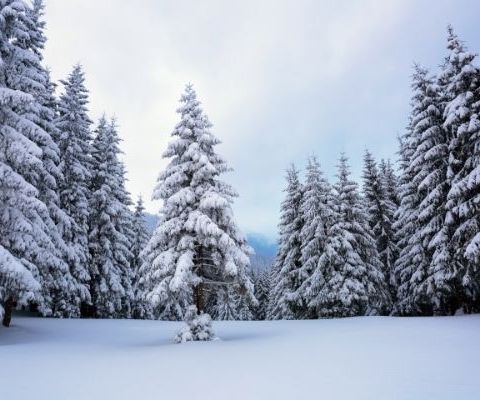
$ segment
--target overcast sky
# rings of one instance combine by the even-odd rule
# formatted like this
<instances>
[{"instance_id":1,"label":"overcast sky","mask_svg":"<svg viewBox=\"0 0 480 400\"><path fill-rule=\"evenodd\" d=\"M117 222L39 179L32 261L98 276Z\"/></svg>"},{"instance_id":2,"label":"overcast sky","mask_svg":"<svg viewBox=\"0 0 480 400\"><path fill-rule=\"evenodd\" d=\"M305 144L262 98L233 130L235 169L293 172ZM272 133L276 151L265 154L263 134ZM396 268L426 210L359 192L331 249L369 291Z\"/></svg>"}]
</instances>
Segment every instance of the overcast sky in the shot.
<instances>
[{"instance_id":1,"label":"overcast sky","mask_svg":"<svg viewBox=\"0 0 480 400\"><path fill-rule=\"evenodd\" d=\"M161 205L150 200L156 177L165 164L161 157L178 117L175 113L180 95L187 81L193 83L214 127L212 132L224 142L218 149L236 171L225 177L241 194L235 205L238 222L245 231L264 234L272 239L276 236L285 169L292 161L303 167L308 156L315 153L329 177L334 180L336 159L343 150L349 155L356 178L360 176L362 152L368 147L378 158L396 158L397 138L406 125L409 108L411 67L415 61L435 69L445 55L446 24L451 23L472 50L480 51L480 33L479 28L480 2L473 0L443 0L272 1L86 0L46 0L47 36L46 60L55 80L65 77L77 61L84 65L90 95L90 111L95 120L103 111L118 118L129 179L128 186L134 198L143 194L149 212L156 213Z\"/></svg>"}]
</instances>

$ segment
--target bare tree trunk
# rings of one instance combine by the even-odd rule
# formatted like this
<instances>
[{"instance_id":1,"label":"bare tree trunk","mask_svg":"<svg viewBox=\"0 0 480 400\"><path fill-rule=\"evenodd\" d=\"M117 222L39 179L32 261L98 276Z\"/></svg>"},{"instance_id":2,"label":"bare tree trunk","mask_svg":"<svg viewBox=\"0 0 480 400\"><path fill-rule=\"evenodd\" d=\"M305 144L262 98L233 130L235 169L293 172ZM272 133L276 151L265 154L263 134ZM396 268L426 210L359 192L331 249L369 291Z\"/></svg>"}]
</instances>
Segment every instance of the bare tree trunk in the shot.
<instances>
[{"instance_id":1,"label":"bare tree trunk","mask_svg":"<svg viewBox=\"0 0 480 400\"><path fill-rule=\"evenodd\" d=\"M4 314L2 322L3 326L8 327L10 326L13 310L15 306L15 302L13 298L9 297L6 301L4 307Z\"/></svg>"}]
</instances>

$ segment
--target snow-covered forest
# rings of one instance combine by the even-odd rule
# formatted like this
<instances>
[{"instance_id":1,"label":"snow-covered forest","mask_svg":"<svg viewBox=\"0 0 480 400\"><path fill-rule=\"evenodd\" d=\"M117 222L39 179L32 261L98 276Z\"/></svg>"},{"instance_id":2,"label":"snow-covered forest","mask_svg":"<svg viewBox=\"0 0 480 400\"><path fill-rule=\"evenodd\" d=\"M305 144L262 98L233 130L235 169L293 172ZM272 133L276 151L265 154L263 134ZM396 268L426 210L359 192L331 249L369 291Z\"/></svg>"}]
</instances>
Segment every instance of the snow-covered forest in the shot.
<instances>
[{"instance_id":1,"label":"snow-covered forest","mask_svg":"<svg viewBox=\"0 0 480 400\"><path fill-rule=\"evenodd\" d=\"M191 84L186 86L177 111L179 121L171 133L171 140L163 155L170 163L160 174L152 196L162 204L159 223L151 236L147 230L141 197L134 203L125 185L126 168L121 159L121 136L115 119L105 116L94 122L89 118L89 93L81 65L75 65L67 78L54 83L42 58L46 39L42 0L34 0L33 5L17 0L0 1L1 64L0 155L1 208L0 221L0 311L5 326L9 326L15 308L31 309L47 317L133 318L195 321L196 314L219 320L284 319L310 319L369 315L419 316L479 312L480 303L480 69L475 56L449 26L444 61L434 72L416 64L412 77L411 111L405 131L399 138L399 160L378 160L365 150L362 182L354 182L346 154L339 155L338 171L332 184L322 172L320 160L313 156L308 161L304 179L294 165L287 169L285 198L281 206L278 252L272 268L253 269L250 262L253 252L235 220L232 205L237 193L222 177L231 169L215 149L219 142Z\"/></svg>"}]
</instances>

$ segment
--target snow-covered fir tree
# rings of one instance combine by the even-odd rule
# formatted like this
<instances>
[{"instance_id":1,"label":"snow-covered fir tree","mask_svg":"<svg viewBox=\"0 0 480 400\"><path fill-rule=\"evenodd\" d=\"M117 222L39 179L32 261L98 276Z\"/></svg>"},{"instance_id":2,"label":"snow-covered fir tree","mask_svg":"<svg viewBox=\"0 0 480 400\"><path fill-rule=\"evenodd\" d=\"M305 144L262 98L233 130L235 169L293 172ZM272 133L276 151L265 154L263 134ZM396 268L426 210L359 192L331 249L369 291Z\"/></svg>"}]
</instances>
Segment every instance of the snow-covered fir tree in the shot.
<instances>
[{"instance_id":1,"label":"snow-covered fir tree","mask_svg":"<svg viewBox=\"0 0 480 400\"><path fill-rule=\"evenodd\" d=\"M389 159L387 160L382 159L379 164L379 170L380 176L384 190L388 200L392 202L395 207L395 213L400 203L399 192L399 184L397 175L394 167Z\"/></svg>"},{"instance_id":2,"label":"snow-covered fir tree","mask_svg":"<svg viewBox=\"0 0 480 400\"><path fill-rule=\"evenodd\" d=\"M258 306L256 307L254 316L256 320L264 320L268 318L268 309L270 301L271 290L272 282L272 272L270 268L269 268L262 271L258 271L255 276L255 296L258 302Z\"/></svg>"},{"instance_id":3,"label":"snow-covered fir tree","mask_svg":"<svg viewBox=\"0 0 480 400\"><path fill-rule=\"evenodd\" d=\"M400 199L400 204L395 215L395 221L393 227L397 235L397 243L399 250L399 255L395 261L394 269L395 279L397 286L396 300L393 313L403 315L412 313L412 306L410 292L410 278L415 272L415 267L410 256L410 252L418 252L418 247L417 242L412 239L416 234L418 229L418 205L420 202L417 193L417 189L413 183L413 172L410 167L410 161L414 153L416 139L412 133L412 122L410 121L406 131L400 139L400 170L399 187L398 191Z\"/></svg>"},{"instance_id":4,"label":"snow-covered fir tree","mask_svg":"<svg viewBox=\"0 0 480 400\"><path fill-rule=\"evenodd\" d=\"M44 34L45 24L43 20L43 0L34 0L31 8L27 7L23 21L29 33L19 43L24 51L21 70L17 69L16 73L24 78L17 79L17 87L32 95L34 101L29 103L23 110L25 114L37 127L30 132L32 141L36 143L42 152L42 169L34 171L29 181L39 190L39 199L47 206L48 212L44 217L50 238L53 244L52 254L47 265L39 263L38 267L42 290L41 296L35 301L44 315L49 315L66 317L79 315L79 308L84 288L76 286L76 281L70 272L68 264L68 248L63 238L62 227L67 226L71 223L67 215L60 207L60 202L58 192L58 183L63 179L59 165L59 149L56 143L59 135L54 122L56 115L56 100L54 94L55 87L50 78L49 73L41 63L46 38Z\"/></svg>"},{"instance_id":5,"label":"snow-covered fir tree","mask_svg":"<svg viewBox=\"0 0 480 400\"><path fill-rule=\"evenodd\" d=\"M58 184L61 209L69 216L69 224L65 224L62 228L63 237L68 247L68 261L71 273L75 279L78 292L83 294L81 299L84 304L89 303L90 299L87 285L90 278L88 270L89 255L88 242L88 226L89 208L88 203L90 196L89 188L91 176L91 134L90 129L91 121L87 114L88 92L85 86L85 78L81 67L76 65L66 81L62 81L64 88L64 92L60 97L58 105L58 116L54 123L59 132L58 143L60 151L60 167L62 179ZM85 313L85 306L82 313Z\"/></svg>"},{"instance_id":6,"label":"snow-covered fir tree","mask_svg":"<svg viewBox=\"0 0 480 400\"><path fill-rule=\"evenodd\" d=\"M46 204L40 198L40 187L55 187L55 176L51 174L49 160L51 156L55 160L55 147L48 132L44 130L40 123L44 109L40 98L46 94L46 85L40 64L39 45L32 39L40 29L32 18L33 12L24 1L0 1L1 28L0 33L0 85L2 105L0 115L0 187L1 185L0 244L2 255L2 265L0 275L0 289L3 304L7 306L4 315L4 324L9 325L12 310L14 305L29 298L39 304L43 312L51 314L48 291L40 290L40 283L51 282L53 277L62 279L63 265L57 245L61 245L61 241ZM58 285L62 286L63 282L59 280Z\"/></svg>"},{"instance_id":7,"label":"snow-covered fir tree","mask_svg":"<svg viewBox=\"0 0 480 400\"><path fill-rule=\"evenodd\" d=\"M434 78L429 77L426 69L416 66L414 71L412 87L413 91L410 128L404 138L404 147L401 154L404 159L402 166L403 174L401 191L402 201L397 215L400 240L400 254L395 266L395 273L399 283L396 313L430 315L433 311L433 297L434 277L431 271L434 252L443 247L443 243L438 241L438 237L442 237L444 228L446 191L447 187L446 172L448 153L446 137L442 124L441 94Z\"/></svg>"},{"instance_id":8,"label":"snow-covered fir tree","mask_svg":"<svg viewBox=\"0 0 480 400\"><path fill-rule=\"evenodd\" d=\"M226 286L231 285L252 303L256 302L253 293L253 285L247 273L250 249L235 222L231 206L236 194L231 186L220 180L221 175L230 170L225 162L215 151L215 146L221 142L210 132L211 124L203 112L192 85L187 85L178 110L180 120L172 134L173 139L163 156L171 161L158 179L153 198L164 202L160 222L142 255L145 260L140 270L141 274L140 282L145 287L145 297L152 302L157 316L167 319L182 319L190 305L195 305L200 314L212 298L217 303Z\"/></svg>"},{"instance_id":9,"label":"snow-covered fir tree","mask_svg":"<svg viewBox=\"0 0 480 400\"><path fill-rule=\"evenodd\" d=\"M92 168L89 225L89 248L90 252L89 273L91 278L89 282L90 290L90 295L95 317L129 317L133 293L131 285L132 275L130 265L132 254L130 250L133 236L125 225L132 222L125 218L128 206L124 201L125 194L117 192L123 185L123 169L118 158L119 150L119 140L114 123L109 124L103 116L99 121L92 147Z\"/></svg>"},{"instance_id":10,"label":"snow-covered fir tree","mask_svg":"<svg viewBox=\"0 0 480 400\"><path fill-rule=\"evenodd\" d=\"M304 312L304 306L298 297L297 294L302 282L300 278L299 272L301 265L301 240L300 236L303 225L302 215L300 211L303 195L303 186L299 178L299 173L293 164L287 171L286 181L287 179L286 196L281 207L281 214L279 228L279 247L274 266L273 271L272 294L270 299L269 318L274 319L290 319L301 318Z\"/></svg>"},{"instance_id":11,"label":"snow-covered fir tree","mask_svg":"<svg viewBox=\"0 0 480 400\"><path fill-rule=\"evenodd\" d=\"M149 240L150 236L147 230L145 219L145 209L143 200L141 196L139 196L135 206L133 217L133 227L134 237L132 242L132 246L131 250L132 254L132 268L135 272L138 270L142 263L141 253L145 247Z\"/></svg>"},{"instance_id":12,"label":"snow-covered fir tree","mask_svg":"<svg viewBox=\"0 0 480 400\"><path fill-rule=\"evenodd\" d=\"M135 294L133 285L135 281L135 272L131 266L131 259L133 256L131 251L133 239L135 234L133 224L134 214L130 208L133 204L130 194L126 188L126 171L125 164L119 160L118 167L120 171L114 193L119 205L117 217L117 224L120 234L124 236L128 241L129 259L126 267L122 272L122 285L125 291L125 295L123 299L122 315L129 317L132 315L132 306L135 302ZM114 118L109 126L112 131L112 136L119 142L119 138ZM128 255L124 253L126 257Z\"/></svg>"},{"instance_id":13,"label":"snow-covered fir tree","mask_svg":"<svg viewBox=\"0 0 480 400\"><path fill-rule=\"evenodd\" d=\"M301 318L312 318L316 317L316 309L310 306L314 293L309 289L311 285L315 283L310 279L319 265L319 261L326 251L326 246L328 230L332 224L334 214L332 209L333 205L332 191L330 186L320 169L320 165L314 156L308 162L304 192L300 210L304 223L300 233L301 251L299 275L300 285L297 295L304 305L304 314Z\"/></svg>"},{"instance_id":14,"label":"snow-covered fir tree","mask_svg":"<svg viewBox=\"0 0 480 400\"><path fill-rule=\"evenodd\" d=\"M435 304L440 313L453 313L462 306L467 312L480 306L480 137L480 69L475 63L476 55L468 50L454 32L452 27L448 27L448 47L449 53L446 59L439 79L444 95L444 125L448 139L448 156L447 179L449 188L446 206L447 212L444 233L437 240L443 246L435 252L433 271L435 286Z\"/></svg>"},{"instance_id":15,"label":"snow-covered fir tree","mask_svg":"<svg viewBox=\"0 0 480 400\"><path fill-rule=\"evenodd\" d=\"M145 209L142 197L139 196L134 210L132 223L133 235L132 246L130 250L132 254L131 267L133 274L134 303L132 305L132 316L135 318L148 318L151 314L149 303L143 299L143 289L140 282L139 283L140 274L139 270L143 262L142 256L142 252L148 242L150 235L147 230L145 219Z\"/></svg>"},{"instance_id":16,"label":"snow-covered fir tree","mask_svg":"<svg viewBox=\"0 0 480 400\"><path fill-rule=\"evenodd\" d=\"M396 206L394 202L390 199L391 194L387 193L384 180L370 152L366 151L364 157L363 184L363 189L368 218L370 226L376 239L378 252L383 265L383 273L389 286L390 293L393 298L396 294L396 284L394 272L394 265L395 261L398 256L398 249L393 225Z\"/></svg>"}]
</instances>

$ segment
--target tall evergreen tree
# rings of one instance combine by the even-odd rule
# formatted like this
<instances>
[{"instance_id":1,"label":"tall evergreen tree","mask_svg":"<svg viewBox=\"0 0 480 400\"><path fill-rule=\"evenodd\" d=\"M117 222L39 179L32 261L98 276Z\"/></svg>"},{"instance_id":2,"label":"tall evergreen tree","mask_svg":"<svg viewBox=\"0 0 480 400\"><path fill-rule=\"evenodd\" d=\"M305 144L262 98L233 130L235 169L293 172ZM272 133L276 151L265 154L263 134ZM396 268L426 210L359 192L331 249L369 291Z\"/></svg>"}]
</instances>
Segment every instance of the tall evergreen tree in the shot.
<instances>
[{"instance_id":1,"label":"tall evergreen tree","mask_svg":"<svg viewBox=\"0 0 480 400\"><path fill-rule=\"evenodd\" d=\"M364 158L364 168L363 172L364 188L364 194L370 226L373 232L377 242L377 249L383 265L383 273L388 284L391 295L393 298L396 293L396 285L394 273L394 264L398 254L398 248L393 226L396 207L386 190L385 183L370 152L366 151Z\"/></svg>"},{"instance_id":2,"label":"tall evergreen tree","mask_svg":"<svg viewBox=\"0 0 480 400\"><path fill-rule=\"evenodd\" d=\"M450 26L448 32L448 54L439 80L444 93L444 125L448 139L448 156L447 179L449 190L447 195L445 227L443 234L435 240L443 245L434 253L434 264L432 273L435 277L435 301L440 312L454 313L462 305L466 311L479 306L480 294L479 266L480 254L480 119L480 69L474 62L476 57L474 53L469 52Z\"/></svg>"},{"instance_id":3,"label":"tall evergreen tree","mask_svg":"<svg viewBox=\"0 0 480 400\"><path fill-rule=\"evenodd\" d=\"M145 219L145 209L143 200L140 195L135 206L135 210L133 216L133 223L134 239L132 242L132 246L131 250L132 254L132 269L136 272L142 263L141 252L145 247L148 242L149 238L149 234L147 230Z\"/></svg>"},{"instance_id":4,"label":"tall evergreen tree","mask_svg":"<svg viewBox=\"0 0 480 400\"><path fill-rule=\"evenodd\" d=\"M41 97L46 91L40 63L39 49L35 41L31 39L39 30L32 17L33 12L24 1L0 1L1 28L0 33L0 54L2 62L0 66L0 84L2 108L0 115L0 140L1 184L0 245L2 252L1 285L10 285L0 289L5 308L4 324L9 325L13 306L16 302L32 297L35 288L35 300L46 314L50 313L50 302L45 290L39 290L40 283L51 282L52 276L61 277L63 264L55 245L62 245L47 206L42 200L39 189L50 184L54 187L55 180L49 169L48 159L55 150L49 133L44 130L40 123L43 110Z\"/></svg>"},{"instance_id":5,"label":"tall evergreen tree","mask_svg":"<svg viewBox=\"0 0 480 400\"><path fill-rule=\"evenodd\" d=\"M131 250L135 234L133 225L134 215L130 208L133 204L130 194L126 188L126 173L125 164L117 158L119 174L116 180L117 184L115 187L115 198L117 199L119 206L117 218L117 224L119 232L124 236L127 242L129 253L122 253L126 257L130 257L126 263L122 261L126 268L122 269L122 279L123 287L125 291L125 295L123 299L123 306L122 315L129 317L132 315L132 308L135 303L135 294L134 290L135 272L131 265L131 260L133 256ZM117 131L116 121L113 119L110 124L113 140L119 143L119 137Z\"/></svg>"},{"instance_id":6,"label":"tall evergreen tree","mask_svg":"<svg viewBox=\"0 0 480 400\"><path fill-rule=\"evenodd\" d=\"M413 239L418 231L418 206L420 202L417 190L413 183L413 178L415 174L411 167L410 163L418 143L418 137L414 134L412 117L414 108L417 103L416 96L421 96L421 90L418 94L415 90L415 85L420 82L422 78L414 73L412 87L414 94L412 100L412 111L406 131L399 139L400 145L400 166L401 172L399 182L399 189L400 205L396 213L394 227L397 233L397 241L399 248L399 256L395 262L394 271L397 284L397 298L393 312L396 314L409 314L413 312L410 291L410 281L411 277L415 272L415 263L419 258L413 258L410 254L422 253L423 249L418 246L418 241ZM428 309L428 303L423 309Z\"/></svg>"},{"instance_id":7,"label":"tall evergreen tree","mask_svg":"<svg viewBox=\"0 0 480 400\"><path fill-rule=\"evenodd\" d=\"M315 284L310 278L315 271L319 267L319 262L326 250L328 231L333 222L334 213L332 209L333 207L333 199L330 185L321 172L319 164L314 156L309 161L307 167L306 181L304 187L304 192L300 210L304 223L300 233L301 251L299 275L300 282L300 286L297 294L299 301L303 301L305 308L303 318L312 318L316 317L316 309L308 306L312 300L312 292L308 286Z\"/></svg>"},{"instance_id":8,"label":"tall evergreen tree","mask_svg":"<svg viewBox=\"0 0 480 400\"><path fill-rule=\"evenodd\" d=\"M20 277L32 276L42 286L42 290L37 290L34 300L45 314L52 314L52 303L48 288L56 281L55 286L63 288L68 287L68 278L62 279L64 273L68 272L60 256L62 241L50 214L50 204L45 188L55 188L55 175L50 160L55 161L55 147L50 135L42 126L45 109L41 100L46 94L45 71L41 65L41 55L42 41L35 38L42 35L42 27L38 20L38 10L32 10L24 1L1 1L0 6L2 18L0 51L2 61L1 76L3 124L1 149L4 168L2 190L3 197L2 234L4 241L4 261L11 262L16 258L21 262L15 267L6 265L6 271L17 271L16 283L12 281L12 287L17 287L21 292ZM14 292L9 288L10 295L4 298L9 306L5 315L8 326L12 305L17 300ZM20 273L18 267L21 263L31 274Z\"/></svg>"},{"instance_id":9,"label":"tall evergreen tree","mask_svg":"<svg viewBox=\"0 0 480 400\"><path fill-rule=\"evenodd\" d=\"M172 134L173 139L163 157L171 159L165 171L160 174L153 198L164 201L161 219L143 254L145 260L141 270L141 279L146 291L146 296L156 308L157 315L163 318L183 318L190 305L195 305L198 312L203 312L212 296L217 300L229 286L239 287L241 294L254 304L253 286L247 274L250 248L235 223L231 206L236 194L231 186L220 180L220 176L229 170L227 164L215 151L215 146L221 142L210 132L211 125L201 108L193 87L189 84L181 98L181 106L177 111L181 117Z\"/></svg>"},{"instance_id":10,"label":"tall evergreen tree","mask_svg":"<svg viewBox=\"0 0 480 400\"><path fill-rule=\"evenodd\" d=\"M387 199L392 202L395 208L395 213L398 208L400 203L399 192L399 185L398 178L396 174L395 170L390 160L386 160L382 159L379 165L379 171L381 180Z\"/></svg>"},{"instance_id":11,"label":"tall evergreen tree","mask_svg":"<svg viewBox=\"0 0 480 400\"><path fill-rule=\"evenodd\" d=\"M255 319L260 320L266 320L268 317L268 309L270 301L271 292L272 284L272 272L270 268L262 271L258 271L256 274L255 285L255 296L258 301L258 305L255 310Z\"/></svg>"},{"instance_id":12,"label":"tall evergreen tree","mask_svg":"<svg viewBox=\"0 0 480 400\"><path fill-rule=\"evenodd\" d=\"M71 274L67 263L68 257L68 248L63 238L62 227L71 224L67 214L61 210L57 184L63 179L59 165L59 149L56 143L59 134L54 123L56 115L56 100L54 94L54 86L51 81L48 70L42 65L43 51L46 40L44 32L45 26L43 19L43 0L34 0L31 8L27 7L25 14L24 23L29 32L19 43L24 51L23 55L22 70L16 70L23 78L17 80L17 86L34 97L34 101L29 103L24 109L26 117L34 123L37 128L31 131L31 138L42 151L42 165L40 170L33 172L30 181L39 191L39 199L47 206L48 212L44 217L48 230L48 234L54 246L52 250L49 265L38 265L42 291L42 295L37 301L43 314L64 317L75 316L79 314L79 306L82 295L82 288L78 288L75 278Z\"/></svg>"},{"instance_id":13,"label":"tall evergreen tree","mask_svg":"<svg viewBox=\"0 0 480 400\"><path fill-rule=\"evenodd\" d=\"M140 280L140 268L143 262L142 253L148 242L150 236L147 230L145 219L145 210L142 197L140 196L137 201L134 212L132 225L133 233L133 237L131 251L132 255L131 268L133 275L134 303L132 307L132 314L134 318L147 318L151 313L149 303L143 299L143 289Z\"/></svg>"},{"instance_id":14,"label":"tall evergreen tree","mask_svg":"<svg viewBox=\"0 0 480 400\"><path fill-rule=\"evenodd\" d=\"M396 269L400 284L398 294L397 312L406 314L431 314L434 310L434 288L433 257L436 251L443 251L443 240L438 241L443 235L445 216L445 206L447 186L446 173L448 155L447 140L442 124L441 93L434 79L428 76L428 71L416 65L412 86L414 93L412 100L411 131L408 137L410 152L405 168L405 184L412 191L410 200L405 198L405 205L409 204L410 210L401 208L401 212L414 213L416 221L412 230L404 241L406 245L402 248Z\"/></svg>"},{"instance_id":15,"label":"tall evergreen tree","mask_svg":"<svg viewBox=\"0 0 480 400\"><path fill-rule=\"evenodd\" d=\"M96 317L109 317L130 316L130 303L133 297L131 283L130 263L132 256L130 251L132 237L126 234L124 224L130 222L124 218L126 206L118 195L117 191L123 184L123 171L118 159L119 149L119 139L113 124L109 125L104 116L99 121L92 147L92 168L89 231L90 266L90 295Z\"/></svg>"},{"instance_id":16,"label":"tall evergreen tree","mask_svg":"<svg viewBox=\"0 0 480 400\"><path fill-rule=\"evenodd\" d=\"M300 318L304 307L297 295L302 282L300 278L301 256L301 240L300 236L303 225L303 219L300 211L303 195L303 186L299 178L299 173L293 164L287 171L287 186L285 190L286 196L281 207L281 218L279 226L279 247L273 269L272 293L269 314L269 318L274 319L291 319Z\"/></svg>"},{"instance_id":17,"label":"tall evergreen tree","mask_svg":"<svg viewBox=\"0 0 480 400\"><path fill-rule=\"evenodd\" d=\"M89 257L88 240L88 226L89 208L88 203L90 195L89 187L91 176L91 135L90 128L91 122L87 114L88 92L85 86L85 78L81 67L76 65L66 81L62 81L64 92L60 98L58 106L58 116L55 121L55 125L59 133L58 142L60 153L60 163L61 179L58 185L60 206L69 218L69 223L62 226L63 236L68 247L68 261L71 273L75 279L77 289L84 304L89 303L90 299L88 288L90 277L88 270Z\"/></svg>"}]
</instances>

